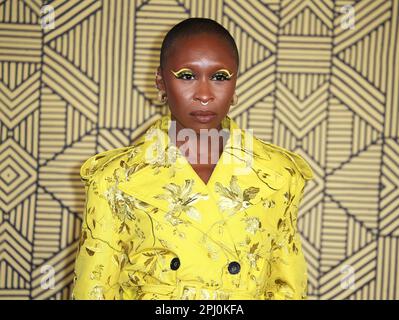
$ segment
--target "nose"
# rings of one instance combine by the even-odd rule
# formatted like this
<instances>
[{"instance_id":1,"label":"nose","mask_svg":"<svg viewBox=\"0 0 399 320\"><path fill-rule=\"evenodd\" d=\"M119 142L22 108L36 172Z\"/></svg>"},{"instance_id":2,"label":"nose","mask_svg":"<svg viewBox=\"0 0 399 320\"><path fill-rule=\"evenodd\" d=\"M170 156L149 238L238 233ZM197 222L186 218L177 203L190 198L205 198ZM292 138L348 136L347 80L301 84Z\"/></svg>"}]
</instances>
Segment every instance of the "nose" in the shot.
<instances>
[{"instance_id":1,"label":"nose","mask_svg":"<svg viewBox=\"0 0 399 320\"><path fill-rule=\"evenodd\" d=\"M211 85L209 82L210 80L205 77L200 80L199 81L195 91L194 100L197 101L201 102L202 105L207 105L210 101L214 100L214 97L212 91Z\"/></svg>"}]
</instances>

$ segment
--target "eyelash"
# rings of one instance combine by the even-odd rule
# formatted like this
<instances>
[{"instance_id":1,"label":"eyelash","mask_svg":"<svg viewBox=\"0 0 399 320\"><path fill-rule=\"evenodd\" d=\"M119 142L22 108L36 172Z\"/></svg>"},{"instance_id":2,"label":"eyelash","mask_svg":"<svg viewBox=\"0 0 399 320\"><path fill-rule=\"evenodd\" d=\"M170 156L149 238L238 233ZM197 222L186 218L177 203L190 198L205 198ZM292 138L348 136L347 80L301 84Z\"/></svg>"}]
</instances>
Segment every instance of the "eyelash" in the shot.
<instances>
[{"instance_id":1,"label":"eyelash","mask_svg":"<svg viewBox=\"0 0 399 320\"><path fill-rule=\"evenodd\" d=\"M191 73L187 72L183 72L177 75L178 80L179 79L186 80L192 80L190 79L186 79L183 77L188 76L195 76ZM223 80L216 80L219 81L226 81L230 80L230 76L229 78L226 74L222 73L217 73L213 76L215 77L218 76L222 76L223 78Z\"/></svg>"}]
</instances>

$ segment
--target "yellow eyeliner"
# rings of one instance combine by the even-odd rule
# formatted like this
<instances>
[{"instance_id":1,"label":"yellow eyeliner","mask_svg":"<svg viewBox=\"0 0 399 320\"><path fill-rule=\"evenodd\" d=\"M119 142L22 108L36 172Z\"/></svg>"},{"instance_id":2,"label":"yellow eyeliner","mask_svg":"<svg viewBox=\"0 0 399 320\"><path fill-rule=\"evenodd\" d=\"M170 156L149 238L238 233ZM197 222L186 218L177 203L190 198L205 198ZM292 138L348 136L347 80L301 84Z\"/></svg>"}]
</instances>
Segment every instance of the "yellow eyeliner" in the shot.
<instances>
[{"instance_id":1,"label":"yellow eyeliner","mask_svg":"<svg viewBox=\"0 0 399 320\"><path fill-rule=\"evenodd\" d=\"M217 71L216 72L216 73L221 72L226 72L228 76L228 78L231 78L232 77L234 73L230 73L227 69L221 69Z\"/></svg>"},{"instance_id":2,"label":"yellow eyeliner","mask_svg":"<svg viewBox=\"0 0 399 320\"><path fill-rule=\"evenodd\" d=\"M175 77L179 77L180 74L184 72L188 72L192 73L193 72L189 69L187 68L183 68L177 71L169 70L173 73ZM215 72L216 73L220 72L224 72L228 75L227 76L229 80L233 75L235 73L231 73L226 69L221 69Z\"/></svg>"},{"instance_id":3,"label":"yellow eyeliner","mask_svg":"<svg viewBox=\"0 0 399 320\"><path fill-rule=\"evenodd\" d=\"M191 72L191 70L187 68L183 68L179 70L175 72L176 71L171 70L171 71L175 76L176 77L180 76L178 75L185 71Z\"/></svg>"}]
</instances>

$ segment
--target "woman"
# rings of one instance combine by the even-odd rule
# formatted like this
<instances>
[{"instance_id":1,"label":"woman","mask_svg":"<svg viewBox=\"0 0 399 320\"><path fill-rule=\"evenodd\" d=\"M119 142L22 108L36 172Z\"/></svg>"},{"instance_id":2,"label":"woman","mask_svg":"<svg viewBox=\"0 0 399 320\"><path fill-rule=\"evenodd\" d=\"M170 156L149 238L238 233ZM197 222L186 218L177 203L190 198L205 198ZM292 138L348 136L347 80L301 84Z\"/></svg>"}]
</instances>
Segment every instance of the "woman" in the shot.
<instances>
[{"instance_id":1,"label":"woman","mask_svg":"<svg viewBox=\"0 0 399 320\"><path fill-rule=\"evenodd\" d=\"M299 155L260 140L238 126L227 114L231 105L238 103L235 91L239 60L236 44L227 30L215 21L201 18L190 18L179 23L168 32L162 44L160 66L155 77L161 101L168 102L169 113L156 121L134 145L100 153L87 160L81 168L81 176L85 184L87 195L81 239L76 259L73 298L78 299L301 299L306 297L306 266L296 225L298 209L306 181L313 176L309 166Z\"/></svg>"}]
</instances>

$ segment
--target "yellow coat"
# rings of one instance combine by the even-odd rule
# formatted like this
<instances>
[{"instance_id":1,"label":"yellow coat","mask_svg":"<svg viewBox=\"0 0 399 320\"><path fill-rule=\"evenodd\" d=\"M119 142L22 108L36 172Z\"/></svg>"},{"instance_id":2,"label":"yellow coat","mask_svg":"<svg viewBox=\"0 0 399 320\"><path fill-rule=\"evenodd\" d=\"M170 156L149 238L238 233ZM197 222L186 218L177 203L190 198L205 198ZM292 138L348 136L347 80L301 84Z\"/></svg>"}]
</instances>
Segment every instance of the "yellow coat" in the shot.
<instances>
[{"instance_id":1,"label":"yellow coat","mask_svg":"<svg viewBox=\"0 0 399 320\"><path fill-rule=\"evenodd\" d=\"M247 299L306 299L307 276L306 265L296 224L299 205L306 181L314 176L307 162L297 154L263 141L242 130L228 115L222 120L222 127L231 132L222 154L207 184L203 182L183 155L169 139L170 113L157 120L132 146L106 151L91 157L83 165L80 172L86 191L86 204L79 247L76 258L73 299Z\"/></svg>"}]
</instances>

